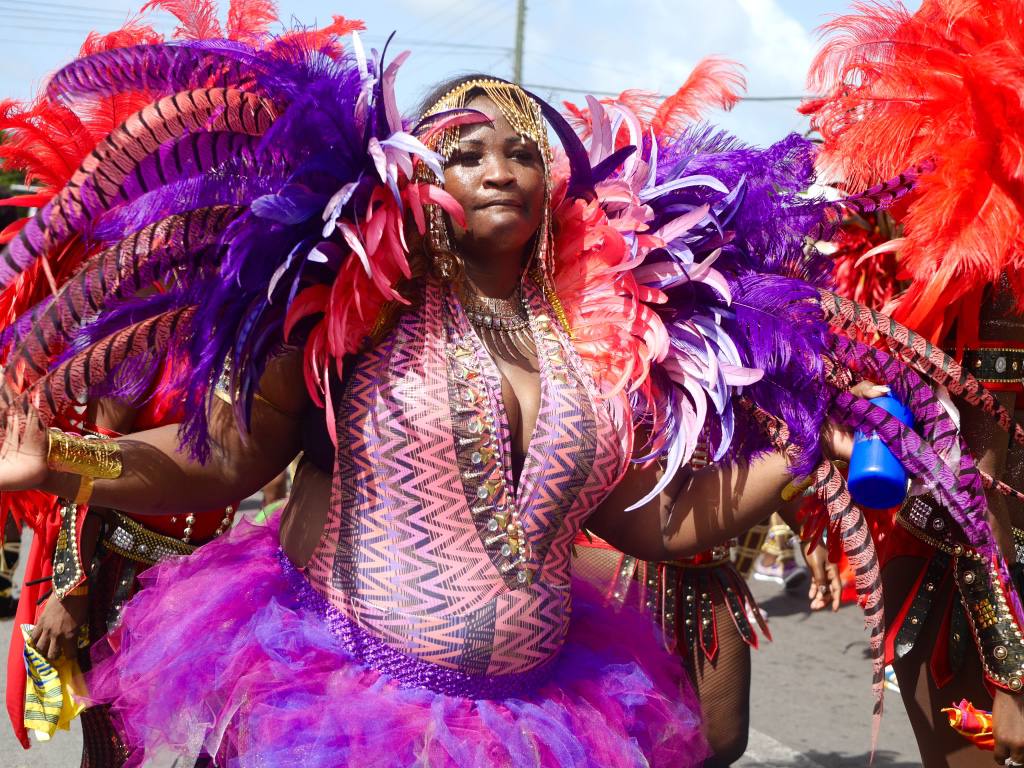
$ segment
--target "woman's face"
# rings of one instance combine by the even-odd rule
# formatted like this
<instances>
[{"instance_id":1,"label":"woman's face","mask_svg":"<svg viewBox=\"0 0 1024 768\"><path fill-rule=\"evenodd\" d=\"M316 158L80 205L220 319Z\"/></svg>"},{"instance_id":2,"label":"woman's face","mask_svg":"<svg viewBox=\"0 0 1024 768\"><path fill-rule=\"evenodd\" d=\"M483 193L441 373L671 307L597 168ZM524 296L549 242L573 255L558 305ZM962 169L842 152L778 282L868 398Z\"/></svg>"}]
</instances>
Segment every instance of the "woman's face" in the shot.
<instances>
[{"instance_id":1,"label":"woman's face","mask_svg":"<svg viewBox=\"0 0 1024 768\"><path fill-rule=\"evenodd\" d=\"M542 220L545 186L543 158L535 142L516 133L498 108L486 96L477 96L466 105L491 117L491 122L465 126L461 129L460 142L445 166L445 189L465 208L466 228L454 226L455 246L464 254L506 253L513 250L519 253L530 243Z\"/></svg>"}]
</instances>

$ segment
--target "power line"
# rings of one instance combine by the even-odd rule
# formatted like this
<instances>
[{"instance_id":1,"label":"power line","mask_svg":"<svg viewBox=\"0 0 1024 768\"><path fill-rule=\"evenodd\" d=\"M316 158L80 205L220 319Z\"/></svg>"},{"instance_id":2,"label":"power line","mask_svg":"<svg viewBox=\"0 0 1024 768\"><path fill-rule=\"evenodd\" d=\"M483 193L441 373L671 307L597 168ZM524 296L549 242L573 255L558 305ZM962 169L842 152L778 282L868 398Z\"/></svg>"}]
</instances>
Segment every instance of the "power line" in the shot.
<instances>
[{"instance_id":1,"label":"power line","mask_svg":"<svg viewBox=\"0 0 1024 768\"><path fill-rule=\"evenodd\" d=\"M114 23L115 19L111 17L110 19L98 18L82 12L64 11L60 12L59 18L54 18L45 14L21 9L6 9L0 3L0 12L6 18L15 18L21 21L47 22L52 21L70 21L93 24L98 23Z\"/></svg>"},{"instance_id":2,"label":"power line","mask_svg":"<svg viewBox=\"0 0 1024 768\"><path fill-rule=\"evenodd\" d=\"M578 66L586 67L620 75L626 75L638 79L649 77L651 72L641 72L635 69L627 69L619 65L606 64L599 60L584 60L551 53L534 50L527 48L524 53L531 58L538 57L555 61L559 61Z\"/></svg>"},{"instance_id":3,"label":"power line","mask_svg":"<svg viewBox=\"0 0 1024 768\"><path fill-rule=\"evenodd\" d=\"M29 39L0 39L0 45L30 45L40 47L58 48L64 50L77 49L77 45L45 41L41 41Z\"/></svg>"},{"instance_id":4,"label":"power line","mask_svg":"<svg viewBox=\"0 0 1024 768\"><path fill-rule=\"evenodd\" d=\"M517 50L511 46L491 45L441 41L418 38L397 38L399 44L417 46L422 48L435 49L440 53L451 55L461 50L502 53L501 58L512 58ZM6 31L45 32L63 34L85 35L94 30L88 27L39 27L23 24L30 19L18 19L16 24L7 24ZM532 83L524 86L534 90L611 97L617 97L620 93L605 90ZM799 102L811 97L804 95L786 95L752 96L742 96L739 101L758 102ZM66 47L62 44L37 40L0 39L0 45L21 45L28 44L55 47ZM50 6L93 10L84 6L47 2L35 2L33 6ZM588 62L550 54L538 54L552 58L558 58L572 63L587 64ZM367 43L383 43L386 39L367 36ZM0 0L0 11L6 13L2 7L9 4L9 0ZM75 24L79 19L67 18L68 24ZM38 21L45 22L45 17L37 16ZM117 11L94 10L116 14ZM658 98L668 98L663 95L657 94ZM16 11L24 16L28 12Z\"/></svg>"},{"instance_id":5,"label":"power line","mask_svg":"<svg viewBox=\"0 0 1024 768\"><path fill-rule=\"evenodd\" d=\"M435 41L419 39L396 37L394 43L400 45L410 45L428 48L443 48L477 50L491 52L495 52L500 51L504 53L511 53L513 49L509 46L491 45L464 43L449 43L441 41ZM370 36L365 39L369 42L379 44L383 44L387 38Z\"/></svg>"},{"instance_id":6,"label":"power line","mask_svg":"<svg viewBox=\"0 0 1024 768\"><path fill-rule=\"evenodd\" d=\"M457 20L454 25L445 30L446 34L456 39L468 29L472 30L474 36L480 37L482 31L479 26L486 21L491 22L485 27L489 31L506 24L511 17L511 13L507 9L502 12L503 0L491 0L490 3L479 3L474 10L466 14Z\"/></svg>"},{"instance_id":7,"label":"power line","mask_svg":"<svg viewBox=\"0 0 1024 768\"><path fill-rule=\"evenodd\" d=\"M89 6L51 2L48 0L37 2L33 1L31 5L35 8L43 9L48 8L79 11L84 11L89 13L94 16L99 15L110 15L120 17L126 17L132 13L131 9L126 8L123 12L111 9L106 9ZM24 6L20 3L2 2L0 5L14 5L16 9Z\"/></svg>"},{"instance_id":8,"label":"power line","mask_svg":"<svg viewBox=\"0 0 1024 768\"><path fill-rule=\"evenodd\" d=\"M434 15L426 19L423 24L419 26L419 31L428 37L437 32L443 32L450 23L456 9L467 1L465 0L453 0L438 10Z\"/></svg>"},{"instance_id":9,"label":"power line","mask_svg":"<svg viewBox=\"0 0 1024 768\"><path fill-rule=\"evenodd\" d=\"M543 84L524 84L524 87L535 90L544 90L598 96L617 97L621 94L617 92L558 86ZM801 101L814 97L807 95L782 95L778 96L741 96L739 101L764 102L778 102ZM668 97L660 94L654 94L658 98L664 99Z\"/></svg>"},{"instance_id":10,"label":"power line","mask_svg":"<svg viewBox=\"0 0 1024 768\"><path fill-rule=\"evenodd\" d=\"M4 26L5 31L22 32L42 32L58 34L68 34L86 36L95 29L87 27L77 27L73 28L48 26L46 27L26 26L14 24L8 24Z\"/></svg>"}]
</instances>

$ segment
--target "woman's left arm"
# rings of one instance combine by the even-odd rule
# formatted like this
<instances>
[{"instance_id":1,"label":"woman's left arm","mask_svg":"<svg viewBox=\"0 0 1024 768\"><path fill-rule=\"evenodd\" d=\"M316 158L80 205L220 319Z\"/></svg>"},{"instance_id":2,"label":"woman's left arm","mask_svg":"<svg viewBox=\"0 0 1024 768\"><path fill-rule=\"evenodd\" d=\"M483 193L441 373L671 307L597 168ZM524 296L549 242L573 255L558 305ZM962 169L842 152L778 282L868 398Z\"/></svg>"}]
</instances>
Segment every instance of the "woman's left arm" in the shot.
<instances>
[{"instance_id":1,"label":"woman's left arm","mask_svg":"<svg viewBox=\"0 0 1024 768\"><path fill-rule=\"evenodd\" d=\"M665 470L660 462L630 467L623 479L586 522L585 526L620 550L645 560L667 560L690 556L726 541L760 522L783 504L782 491L793 479L787 457L779 452L770 452L747 463L714 464L697 470L681 468L658 497L638 509L627 511L660 480ZM822 448L827 456L848 461L853 447L853 434L826 421L822 430ZM870 398L886 393L888 388L861 381L851 391L860 397Z\"/></svg>"},{"instance_id":2,"label":"woman's left arm","mask_svg":"<svg viewBox=\"0 0 1024 768\"><path fill-rule=\"evenodd\" d=\"M760 522L781 505L781 492L793 479L786 457L774 451L748 463L715 464L698 470L681 469L659 496L638 509L626 511L660 479L664 471L660 463L631 467L624 478L586 523L586 527L622 551L646 560L666 560L689 556L726 541Z\"/></svg>"}]
</instances>

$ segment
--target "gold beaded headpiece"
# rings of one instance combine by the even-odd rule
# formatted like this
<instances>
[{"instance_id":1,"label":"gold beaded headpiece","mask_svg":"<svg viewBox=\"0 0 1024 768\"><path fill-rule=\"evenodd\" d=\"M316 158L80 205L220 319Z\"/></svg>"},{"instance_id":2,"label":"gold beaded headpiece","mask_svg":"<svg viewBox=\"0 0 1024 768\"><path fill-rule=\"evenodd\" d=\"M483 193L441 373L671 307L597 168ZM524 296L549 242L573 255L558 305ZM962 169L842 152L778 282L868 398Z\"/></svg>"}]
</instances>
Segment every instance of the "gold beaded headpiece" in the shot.
<instances>
[{"instance_id":1,"label":"gold beaded headpiece","mask_svg":"<svg viewBox=\"0 0 1024 768\"><path fill-rule=\"evenodd\" d=\"M516 84L496 79L474 79L460 84L444 95L423 113L425 118L453 109L464 109L472 98L481 93L493 102L516 133L535 142L541 154L544 168L545 188L543 215L531 263L539 269L545 282L550 276L551 230L550 206L552 187L550 167L552 158L546 123L538 103ZM452 280L461 270L461 262L453 250L445 218L439 206L430 205L428 243L436 272L444 280ZM428 146L448 161L459 144L460 126L455 126L439 132L427 141Z\"/></svg>"},{"instance_id":2,"label":"gold beaded headpiece","mask_svg":"<svg viewBox=\"0 0 1024 768\"><path fill-rule=\"evenodd\" d=\"M470 95L480 91L496 105L510 125L518 134L534 141L542 153L546 172L551 160L551 151L548 139L547 128L540 107L524 90L514 83L493 79L474 79L456 86L425 111L424 118L449 110L466 108ZM459 142L459 126L443 130L430 142L431 148L440 153L446 160L450 158Z\"/></svg>"}]
</instances>

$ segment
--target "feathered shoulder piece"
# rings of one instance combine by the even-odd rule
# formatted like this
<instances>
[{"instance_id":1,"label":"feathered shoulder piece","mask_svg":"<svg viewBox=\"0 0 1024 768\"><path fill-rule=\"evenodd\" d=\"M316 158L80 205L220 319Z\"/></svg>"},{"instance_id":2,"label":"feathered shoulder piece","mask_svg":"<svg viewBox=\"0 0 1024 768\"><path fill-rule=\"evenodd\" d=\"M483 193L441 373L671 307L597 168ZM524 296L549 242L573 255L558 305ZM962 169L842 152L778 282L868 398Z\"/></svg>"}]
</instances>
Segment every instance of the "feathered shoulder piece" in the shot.
<instances>
[{"instance_id":1,"label":"feathered shoulder piece","mask_svg":"<svg viewBox=\"0 0 1024 768\"><path fill-rule=\"evenodd\" d=\"M576 121L587 119L587 162L597 169L630 150L624 162L595 183L590 197L556 197L554 281L580 353L609 397L625 393L631 400L635 421L654 437L640 458L668 457L671 467L687 462L701 437L710 442L716 460L732 449L766 448L742 422L736 439L735 395L744 391L763 397L772 412L789 414L795 444L814 456L824 398L820 364L826 322L814 308L817 288L827 285L827 260L804 247L807 234L828 224L834 214L826 202L802 197L812 180L813 148L795 135L764 151L747 147L726 134L696 125L676 135L659 134L627 106L589 99L587 112L576 111Z\"/></svg>"},{"instance_id":2,"label":"feathered shoulder piece","mask_svg":"<svg viewBox=\"0 0 1024 768\"><path fill-rule=\"evenodd\" d=\"M404 54L385 66L380 55L365 55L355 36L348 55L335 34L359 25L337 19L328 31L206 39L214 23L201 14L188 17L183 40L110 49L85 56L57 73L48 84L46 100L64 113L77 114L101 100L142 93L146 101L92 147L64 184L20 230L0 255L0 290L43 262L59 269L70 242L84 243L81 265L55 295L18 314L0 336L8 396L39 401L47 419L64 403L103 393L134 398L165 355L174 352L190 362L175 385L189 392L183 436L197 457L206 454L206 421L213 385L228 370L239 418L246 424L257 382L270 355L286 340L304 348L308 386L315 399L327 390L328 370L361 346L386 302L405 301L397 286L412 274L406 257L405 213L422 228L425 203L439 204L458 220L462 212L440 188L412 179L416 160L440 172L440 158L404 129L392 86ZM442 115L423 130L440 129L458 116ZM142 290L156 282L169 288L152 295Z\"/></svg>"},{"instance_id":3,"label":"feathered shoulder piece","mask_svg":"<svg viewBox=\"0 0 1024 768\"><path fill-rule=\"evenodd\" d=\"M810 88L826 96L804 105L824 139L820 168L829 179L856 188L873 184L914 166L924 166L902 221L906 229L900 249L901 266L911 281L909 288L892 306L893 315L935 342L943 341L963 307L974 315L983 290L1005 272L1017 297L1024 296L1024 212L1024 23L1024 3L1017 0L925 0L913 15L900 4L857 3L853 14L839 17L822 27L827 39L811 68ZM972 344L974 332L969 322L958 328L959 344Z\"/></svg>"}]
</instances>

